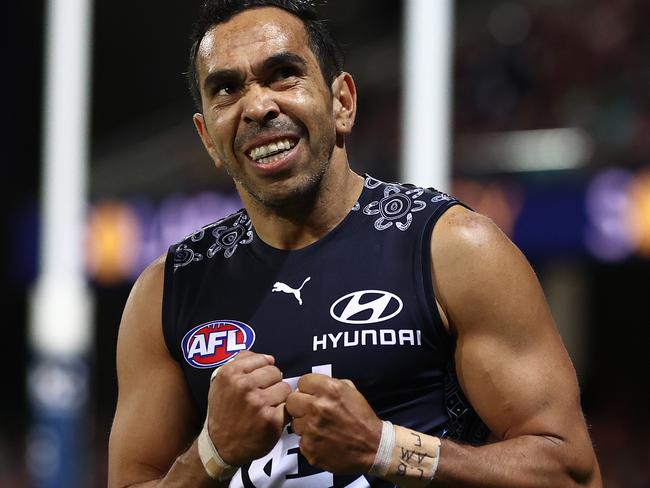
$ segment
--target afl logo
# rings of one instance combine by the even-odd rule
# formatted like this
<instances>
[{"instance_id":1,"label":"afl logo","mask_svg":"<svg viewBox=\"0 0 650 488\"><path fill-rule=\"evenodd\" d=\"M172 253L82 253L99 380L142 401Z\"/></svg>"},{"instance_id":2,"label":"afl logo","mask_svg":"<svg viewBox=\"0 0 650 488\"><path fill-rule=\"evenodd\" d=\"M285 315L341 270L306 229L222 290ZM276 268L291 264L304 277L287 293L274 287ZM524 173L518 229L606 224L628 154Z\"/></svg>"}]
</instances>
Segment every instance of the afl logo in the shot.
<instances>
[{"instance_id":1,"label":"afl logo","mask_svg":"<svg viewBox=\"0 0 650 488\"><path fill-rule=\"evenodd\" d=\"M380 290L364 290L351 293L340 298L331 305L330 312L331 316L338 321L349 324L365 324L381 322L392 318L399 314L403 307L402 300L396 295L392 293Z\"/></svg>"},{"instance_id":2,"label":"afl logo","mask_svg":"<svg viewBox=\"0 0 650 488\"><path fill-rule=\"evenodd\" d=\"M223 364L234 358L240 351L250 349L255 339L255 333L251 327L244 323L231 320L219 320L205 323L197 326L186 333L182 341L182 348L184 357L189 364L197 368L212 368Z\"/></svg>"}]
</instances>

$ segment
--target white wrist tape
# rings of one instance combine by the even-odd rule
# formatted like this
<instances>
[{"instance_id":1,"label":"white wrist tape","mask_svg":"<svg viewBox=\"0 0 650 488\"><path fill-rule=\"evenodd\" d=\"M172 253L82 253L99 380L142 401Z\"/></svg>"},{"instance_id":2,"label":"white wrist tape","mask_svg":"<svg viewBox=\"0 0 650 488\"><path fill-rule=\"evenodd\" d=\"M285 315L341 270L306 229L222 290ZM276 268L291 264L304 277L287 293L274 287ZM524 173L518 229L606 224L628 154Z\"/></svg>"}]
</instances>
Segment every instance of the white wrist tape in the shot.
<instances>
[{"instance_id":1,"label":"white wrist tape","mask_svg":"<svg viewBox=\"0 0 650 488\"><path fill-rule=\"evenodd\" d=\"M209 433L208 427L209 409L201 432L198 438L198 446L199 456L207 473L211 478L220 481L230 480L234 475L238 468L228 464L222 459L213 443ZM215 378L219 370L217 367L211 376L211 382Z\"/></svg>"},{"instance_id":2,"label":"white wrist tape","mask_svg":"<svg viewBox=\"0 0 650 488\"><path fill-rule=\"evenodd\" d=\"M392 455L395 444L395 433L392 422L387 421L382 421L382 431L379 446L372 467L368 473L380 477L384 477L388 471L392 461Z\"/></svg>"},{"instance_id":3,"label":"white wrist tape","mask_svg":"<svg viewBox=\"0 0 650 488\"><path fill-rule=\"evenodd\" d=\"M382 422L382 432L378 449L372 466L368 473L393 482L400 486L412 488L422 488L428 485L435 476L439 464L441 442L438 437L431 436L400 426L395 426L387 421Z\"/></svg>"},{"instance_id":4,"label":"white wrist tape","mask_svg":"<svg viewBox=\"0 0 650 488\"><path fill-rule=\"evenodd\" d=\"M432 468L432 472L430 476L430 480L433 480L437 471L438 466L440 458L440 454L441 444L440 439L437 438L438 440L437 454L433 462Z\"/></svg>"},{"instance_id":5,"label":"white wrist tape","mask_svg":"<svg viewBox=\"0 0 650 488\"><path fill-rule=\"evenodd\" d=\"M209 434L207 420L207 416L203 428L198 438L198 449L200 458L207 473L212 479L223 481L231 479L238 469L228 464L222 459L212 441Z\"/></svg>"}]
</instances>

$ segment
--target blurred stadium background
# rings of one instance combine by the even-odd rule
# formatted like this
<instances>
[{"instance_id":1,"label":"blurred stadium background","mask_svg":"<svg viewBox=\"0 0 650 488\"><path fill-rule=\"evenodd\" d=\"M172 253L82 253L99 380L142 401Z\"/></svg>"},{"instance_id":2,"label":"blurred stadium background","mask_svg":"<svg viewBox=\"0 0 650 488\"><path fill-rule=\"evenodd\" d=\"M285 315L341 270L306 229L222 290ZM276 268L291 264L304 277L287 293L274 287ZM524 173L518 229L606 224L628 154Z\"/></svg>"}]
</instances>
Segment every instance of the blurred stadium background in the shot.
<instances>
[{"instance_id":1,"label":"blurred stadium background","mask_svg":"<svg viewBox=\"0 0 650 488\"><path fill-rule=\"evenodd\" d=\"M634 0L456 0L454 28L452 192L479 211L491 216L526 254L539 275L579 375L585 408L607 488L650 487L650 411L648 341L650 318L650 1ZM88 441L84 486L106 486L107 439L116 398L115 345L121 311L132 282L148 262L189 231L239 207L239 202L226 178L216 173L198 141L190 120L193 109L184 81L189 28L199 1L128 2L117 0L94 5L90 177L86 255L87 275L95 300L89 400L83 431ZM44 2L10 2L3 7L8 28L2 31L4 104L0 151L5 173L3 296L5 315L0 358L3 391L0 406L0 487L29 487L29 413L26 376L32 355L27 342L28 297L38 270L40 161L41 156ZM403 2L395 0L332 0L323 12L347 50L347 69L354 74L359 90L359 119L349 146L353 168L392 181L399 176Z\"/></svg>"}]
</instances>

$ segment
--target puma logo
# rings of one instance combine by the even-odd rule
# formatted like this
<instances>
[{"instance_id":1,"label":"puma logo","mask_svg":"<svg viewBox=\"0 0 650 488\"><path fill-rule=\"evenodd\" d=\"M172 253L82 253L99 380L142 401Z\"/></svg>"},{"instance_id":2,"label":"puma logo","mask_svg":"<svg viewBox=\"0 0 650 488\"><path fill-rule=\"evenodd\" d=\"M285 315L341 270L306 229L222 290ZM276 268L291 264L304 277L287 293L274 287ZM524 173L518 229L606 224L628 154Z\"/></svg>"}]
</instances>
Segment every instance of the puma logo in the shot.
<instances>
[{"instance_id":1,"label":"puma logo","mask_svg":"<svg viewBox=\"0 0 650 488\"><path fill-rule=\"evenodd\" d=\"M312 277L307 277L302 284L298 289L294 289L286 284L282 282L277 282L273 285L272 292L281 292L294 295L300 305L302 305L301 291L304 286Z\"/></svg>"}]
</instances>

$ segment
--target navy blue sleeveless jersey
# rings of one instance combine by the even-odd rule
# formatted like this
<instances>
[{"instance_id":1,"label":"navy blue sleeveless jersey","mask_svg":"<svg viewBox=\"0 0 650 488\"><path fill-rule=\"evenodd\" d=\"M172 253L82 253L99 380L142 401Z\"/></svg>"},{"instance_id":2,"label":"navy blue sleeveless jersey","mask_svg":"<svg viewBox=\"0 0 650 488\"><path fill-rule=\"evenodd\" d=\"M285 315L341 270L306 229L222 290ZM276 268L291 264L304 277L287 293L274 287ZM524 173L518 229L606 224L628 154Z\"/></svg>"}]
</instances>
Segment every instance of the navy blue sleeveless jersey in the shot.
<instances>
[{"instance_id":1,"label":"navy blue sleeveless jersey","mask_svg":"<svg viewBox=\"0 0 650 488\"><path fill-rule=\"evenodd\" d=\"M445 211L459 202L446 194L409 185L389 184L367 176L361 196L344 220L319 241L299 250L277 250L259 239L245 210L206 226L170 248L166 263L163 308L163 332L169 351L180 364L201 417L205 417L210 375L214 369L232 359L243 349L272 354L285 379L294 387L299 377L311 371L352 380L380 418L423 432L479 444L488 434L459 389L453 367L453 344L440 319L435 302L430 269L430 237L434 224ZM376 487L393 485L370 476L337 476L312 467L298 451L298 437L287 427L280 441L268 455L239 470L230 486L261 487Z\"/></svg>"}]
</instances>

